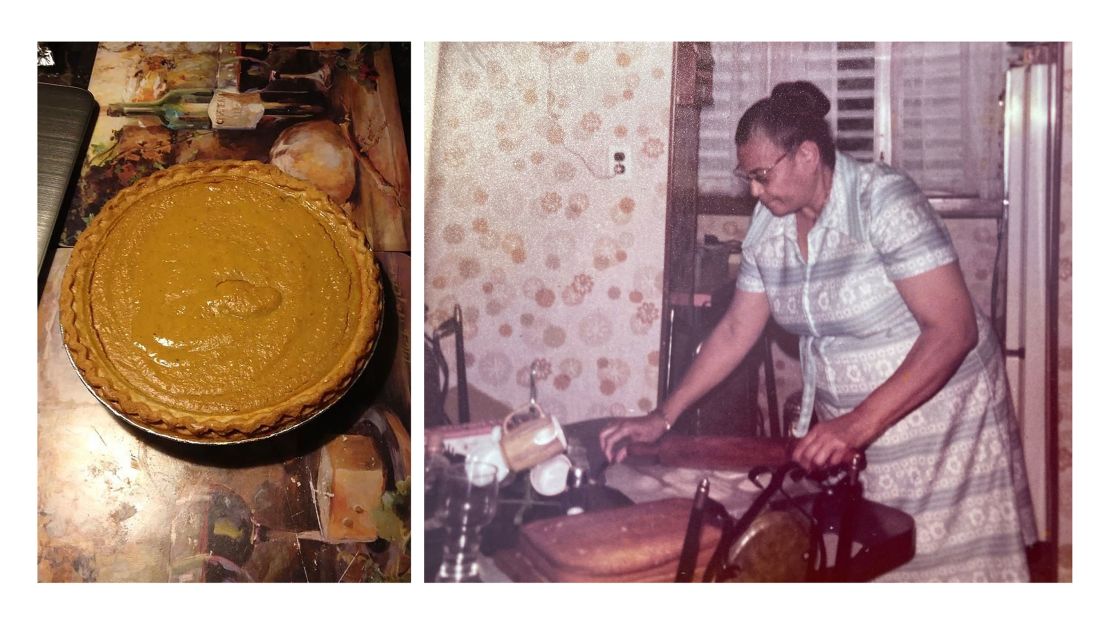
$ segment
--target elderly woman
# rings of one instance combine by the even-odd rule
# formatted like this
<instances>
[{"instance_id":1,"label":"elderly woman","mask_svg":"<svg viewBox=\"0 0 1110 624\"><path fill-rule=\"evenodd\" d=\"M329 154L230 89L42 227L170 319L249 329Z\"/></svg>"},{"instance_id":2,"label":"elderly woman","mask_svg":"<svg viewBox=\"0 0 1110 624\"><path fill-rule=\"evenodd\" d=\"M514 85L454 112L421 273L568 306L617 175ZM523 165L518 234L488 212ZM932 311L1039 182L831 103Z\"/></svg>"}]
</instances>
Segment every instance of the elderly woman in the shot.
<instances>
[{"instance_id":1,"label":"elderly woman","mask_svg":"<svg viewBox=\"0 0 1110 624\"><path fill-rule=\"evenodd\" d=\"M744 113L736 132L738 171L758 201L744 245L736 296L681 383L660 407L643 417L624 419L601 432L601 445L611 462L624 459L623 441L655 441L684 410L723 379L748 353L771 316L786 330L799 335L804 387L792 459L811 471L843 464L857 451L866 450L868 463L863 475L866 498L909 512L916 522L916 556L881 579L901 581L1028 581L1025 546L1035 538L1031 504L1000 348L987 319L973 306L948 234L926 198L909 178L883 164L864 164L836 151L825 116L831 110L828 98L811 82L782 83Z\"/></svg>"}]
</instances>

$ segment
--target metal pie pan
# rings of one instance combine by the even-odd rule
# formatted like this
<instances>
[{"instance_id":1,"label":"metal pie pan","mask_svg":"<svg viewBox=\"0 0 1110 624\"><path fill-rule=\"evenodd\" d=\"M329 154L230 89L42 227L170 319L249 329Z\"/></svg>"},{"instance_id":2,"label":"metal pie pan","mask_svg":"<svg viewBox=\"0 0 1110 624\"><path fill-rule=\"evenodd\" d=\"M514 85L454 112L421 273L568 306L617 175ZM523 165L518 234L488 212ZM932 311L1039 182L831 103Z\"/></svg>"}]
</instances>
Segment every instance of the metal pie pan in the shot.
<instances>
[{"instance_id":1,"label":"metal pie pan","mask_svg":"<svg viewBox=\"0 0 1110 624\"><path fill-rule=\"evenodd\" d=\"M378 314L377 325L369 352L358 371L344 390L327 403L309 415L294 422L256 435L233 439L216 437L208 438L194 437L179 433L175 430L157 427L121 412L100 396L88 382L82 372L77 366L72 354L65 342L65 330L59 319L59 325L64 349L71 365L86 389L112 414L132 426L152 435L168 440L201 446L228 446L245 444L267 440L296 429L315 419L338 402L356 385L375 353L379 342L384 321L384 306L385 294L380 276L377 281L382 298L382 313Z\"/></svg>"}]
</instances>

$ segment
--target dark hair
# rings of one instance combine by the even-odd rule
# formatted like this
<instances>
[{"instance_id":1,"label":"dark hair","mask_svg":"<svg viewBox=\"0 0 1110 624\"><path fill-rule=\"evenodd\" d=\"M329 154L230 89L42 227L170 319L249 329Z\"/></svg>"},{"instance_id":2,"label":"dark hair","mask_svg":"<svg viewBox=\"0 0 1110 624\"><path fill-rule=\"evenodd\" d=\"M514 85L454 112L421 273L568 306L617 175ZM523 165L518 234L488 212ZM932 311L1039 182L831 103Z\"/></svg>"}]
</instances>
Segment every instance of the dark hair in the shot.
<instances>
[{"instance_id":1,"label":"dark hair","mask_svg":"<svg viewBox=\"0 0 1110 624\"><path fill-rule=\"evenodd\" d=\"M770 96L759 101L749 107L740 120L736 130L735 141L738 146L745 144L757 130L785 150L792 150L808 139L818 146L823 164L834 166L836 157L835 146L828 123L824 118L831 109L830 101L816 85L808 81L781 82L774 87Z\"/></svg>"}]
</instances>

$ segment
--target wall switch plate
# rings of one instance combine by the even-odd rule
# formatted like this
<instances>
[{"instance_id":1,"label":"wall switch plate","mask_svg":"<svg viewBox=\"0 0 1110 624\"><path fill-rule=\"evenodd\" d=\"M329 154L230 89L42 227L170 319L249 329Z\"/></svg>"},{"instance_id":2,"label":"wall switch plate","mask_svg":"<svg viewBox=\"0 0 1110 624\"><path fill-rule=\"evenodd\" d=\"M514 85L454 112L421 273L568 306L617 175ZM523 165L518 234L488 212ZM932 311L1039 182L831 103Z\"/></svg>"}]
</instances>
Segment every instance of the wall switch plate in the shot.
<instances>
[{"instance_id":1,"label":"wall switch plate","mask_svg":"<svg viewBox=\"0 0 1110 624\"><path fill-rule=\"evenodd\" d=\"M610 173L615 176L621 176L631 174L631 152L626 145L611 145L609 148L609 157L608 164Z\"/></svg>"}]
</instances>

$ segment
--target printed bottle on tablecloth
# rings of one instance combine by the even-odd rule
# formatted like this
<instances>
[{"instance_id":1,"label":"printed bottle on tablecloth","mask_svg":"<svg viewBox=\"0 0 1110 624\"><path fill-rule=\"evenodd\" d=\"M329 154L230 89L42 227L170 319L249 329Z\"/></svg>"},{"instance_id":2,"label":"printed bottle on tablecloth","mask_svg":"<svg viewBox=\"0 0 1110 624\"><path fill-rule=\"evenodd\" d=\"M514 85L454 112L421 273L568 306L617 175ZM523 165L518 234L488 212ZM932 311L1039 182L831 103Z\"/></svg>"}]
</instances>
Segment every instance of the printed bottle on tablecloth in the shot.
<instances>
[{"instance_id":1,"label":"printed bottle on tablecloth","mask_svg":"<svg viewBox=\"0 0 1110 624\"><path fill-rule=\"evenodd\" d=\"M108 116L153 116L158 118L164 126L174 130L192 129L243 130L256 128L263 119L309 119L325 112L326 108L319 96L299 93L267 91L240 92L202 88L182 88L169 91L161 99L151 102L134 102L110 104L107 109Z\"/></svg>"}]
</instances>

